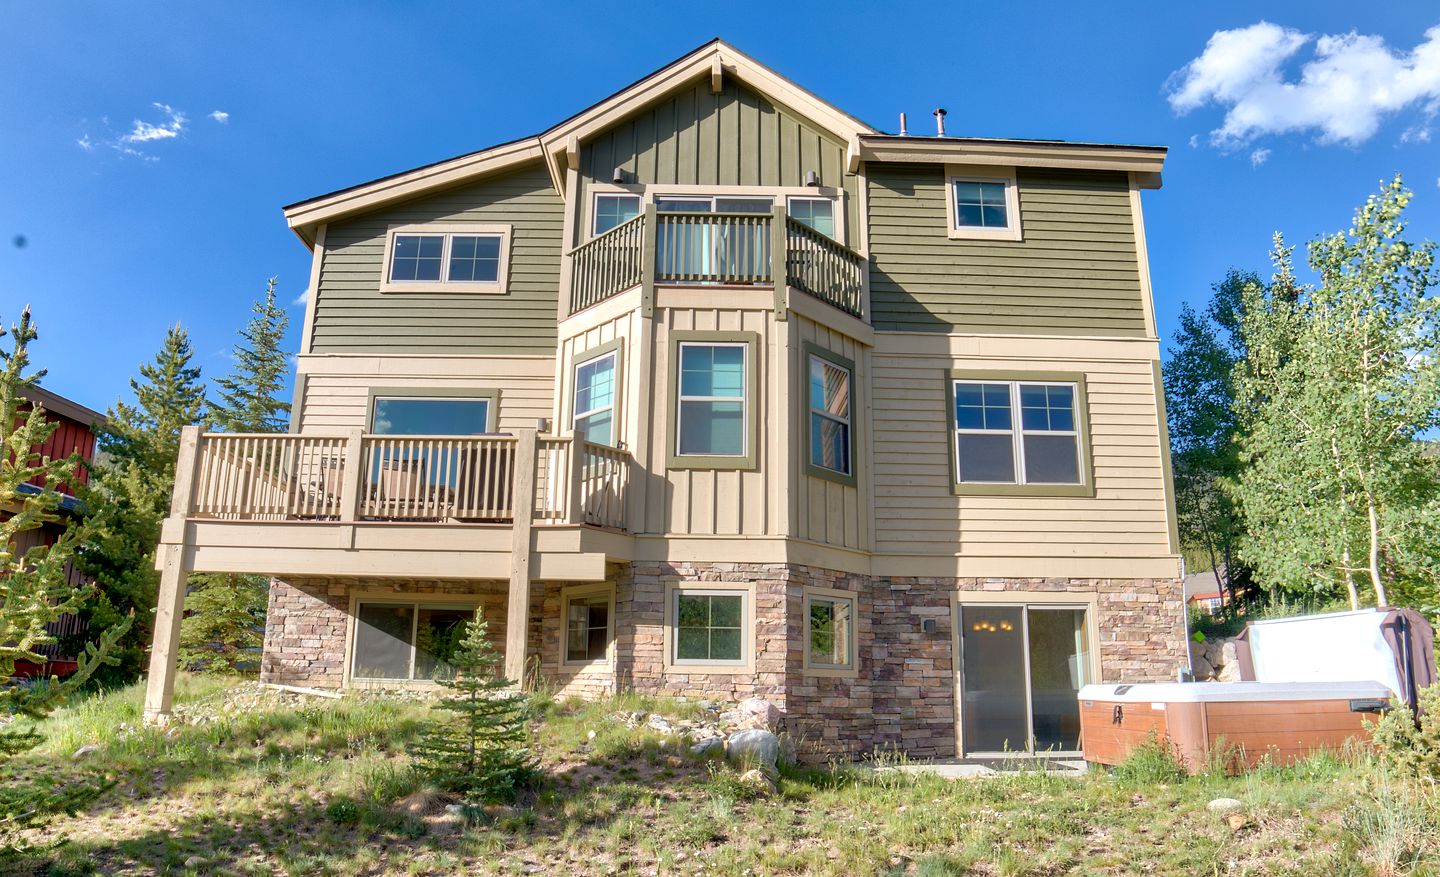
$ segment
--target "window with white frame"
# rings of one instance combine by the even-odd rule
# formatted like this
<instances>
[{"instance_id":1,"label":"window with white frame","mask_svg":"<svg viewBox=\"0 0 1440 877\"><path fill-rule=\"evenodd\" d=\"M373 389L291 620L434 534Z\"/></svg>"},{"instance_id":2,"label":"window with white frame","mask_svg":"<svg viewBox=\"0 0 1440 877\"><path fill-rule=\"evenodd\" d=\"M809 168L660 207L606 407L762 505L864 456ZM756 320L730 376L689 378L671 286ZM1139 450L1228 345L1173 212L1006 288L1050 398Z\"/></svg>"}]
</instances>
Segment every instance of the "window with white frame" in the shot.
<instances>
[{"instance_id":1,"label":"window with white frame","mask_svg":"<svg viewBox=\"0 0 1440 877\"><path fill-rule=\"evenodd\" d=\"M1018 187L1013 170L975 173L986 169L951 166L946 169L946 212L949 225L948 236L957 239L1021 240L1021 223Z\"/></svg>"},{"instance_id":2,"label":"window with white frame","mask_svg":"<svg viewBox=\"0 0 1440 877\"><path fill-rule=\"evenodd\" d=\"M1076 384L1020 381L954 380L953 384L956 475L959 483L1075 485L1083 484Z\"/></svg>"},{"instance_id":3,"label":"window with white frame","mask_svg":"<svg viewBox=\"0 0 1440 877\"><path fill-rule=\"evenodd\" d=\"M672 663L683 664L737 665L746 663L750 608L749 592L744 590L681 588L673 591Z\"/></svg>"},{"instance_id":4,"label":"window with white frame","mask_svg":"<svg viewBox=\"0 0 1440 877\"><path fill-rule=\"evenodd\" d=\"M855 668L856 652L855 627L855 598L832 591L806 591L805 598L805 614L808 624L805 656L807 669L826 670L850 670Z\"/></svg>"},{"instance_id":5,"label":"window with white frame","mask_svg":"<svg viewBox=\"0 0 1440 877\"><path fill-rule=\"evenodd\" d=\"M853 370L827 357L812 353L808 356L810 431L810 462L813 467L844 476L853 475L851 435L852 428L851 391L853 380Z\"/></svg>"},{"instance_id":6,"label":"window with white frame","mask_svg":"<svg viewBox=\"0 0 1440 877\"><path fill-rule=\"evenodd\" d=\"M828 198L791 197L788 202L788 213L795 220L833 239L837 239L835 217L835 200Z\"/></svg>"},{"instance_id":7,"label":"window with white frame","mask_svg":"<svg viewBox=\"0 0 1440 877\"><path fill-rule=\"evenodd\" d=\"M613 596L609 591L566 594L563 611L565 624L564 663L569 664L590 664L608 660L610 645L613 639Z\"/></svg>"},{"instance_id":8,"label":"window with white frame","mask_svg":"<svg viewBox=\"0 0 1440 877\"><path fill-rule=\"evenodd\" d=\"M597 236L621 225L638 216L642 209L642 200L640 195L599 193L595 197L594 213L592 225L592 235Z\"/></svg>"},{"instance_id":9,"label":"window with white frame","mask_svg":"<svg viewBox=\"0 0 1440 877\"><path fill-rule=\"evenodd\" d=\"M476 617L476 607L436 603L375 601L361 600L356 607L350 673L350 679L357 681L432 681L455 678L453 659L465 634L466 624Z\"/></svg>"},{"instance_id":10,"label":"window with white frame","mask_svg":"<svg viewBox=\"0 0 1440 877\"><path fill-rule=\"evenodd\" d=\"M388 292L456 291L463 292L502 293L506 284L510 231L509 226L480 225L446 226L413 226L391 229L387 236L381 290Z\"/></svg>"},{"instance_id":11,"label":"window with white frame","mask_svg":"<svg viewBox=\"0 0 1440 877\"><path fill-rule=\"evenodd\" d=\"M676 455L681 456L746 457L748 449L748 368L749 346L743 342L687 342L678 343L678 356L676 430Z\"/></svg>"},{"instance_id":12,"label":"window with white frame","mask_svg":"<svg viewBox=\"0 0 1440 877\"><path fill-rule=\"evenodd\" d=\"M580 363L576 367L573 406L574 418L573 422L576 428L583 428L587 439L598 444L615 446L616 374L618 355L617 351L611 351Z\"/></svg>"}]
</instances>

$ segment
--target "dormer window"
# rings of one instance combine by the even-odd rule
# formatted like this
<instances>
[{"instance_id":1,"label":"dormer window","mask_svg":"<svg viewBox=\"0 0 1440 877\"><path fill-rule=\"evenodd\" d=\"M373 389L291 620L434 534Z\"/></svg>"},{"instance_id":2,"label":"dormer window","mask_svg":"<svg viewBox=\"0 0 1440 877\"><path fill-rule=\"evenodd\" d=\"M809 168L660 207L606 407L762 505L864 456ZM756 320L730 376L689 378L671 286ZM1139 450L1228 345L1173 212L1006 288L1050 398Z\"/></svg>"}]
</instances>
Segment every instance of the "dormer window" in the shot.
<instances>
[{"instance_id":1,"label":"dormer window","mask_svg":"<svg viewBox=\"0 0 1440 877\"><path fill-rule=\"evenodd\" d=\"M452 226L421 225L391 228L387 234L384 261L385 268L380 287L382 292L463 292L489 294L505 294L511 229L508 225L457 224Z\"/></svg>"}]
</instances>

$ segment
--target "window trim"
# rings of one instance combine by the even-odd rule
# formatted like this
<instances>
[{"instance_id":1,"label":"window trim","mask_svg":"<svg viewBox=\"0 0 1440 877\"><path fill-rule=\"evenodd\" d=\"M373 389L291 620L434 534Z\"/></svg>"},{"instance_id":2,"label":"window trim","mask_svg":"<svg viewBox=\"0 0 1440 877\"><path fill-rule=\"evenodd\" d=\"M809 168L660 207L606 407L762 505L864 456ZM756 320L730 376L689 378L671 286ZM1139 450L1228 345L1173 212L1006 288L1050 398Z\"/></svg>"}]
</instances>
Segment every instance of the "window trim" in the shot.
<instances>
[{"instance_id":1,"label":"window trim","mask_svg":"<svg viewBox=\"0 0 1440 877\"><path fill-rule=\"evenodd\" d=\"M358 610L361 603L412 606L415 610L412 620L409 673L413 676L415 657L414 641L419 608L455 608L473 610L484 607L485 595L440 593L424 594L398 594L393 591L351 591L349 596L342 680L342 689L357 686L376 688L399 686L429 688L439 687L435 680L393 679L358 677L353 676L354 653L358 631ZM494 620L493 616L487 616L487 623Z\"/></svg>"},{"instance_id":2,"label":"window trim","mask_svg":"<svg viewBox=\"0 0 1440 877\"><path fill-rule=\"evenodd\" d=\"M668 346L668 413L669 433L666 438L667 469L756 470L758 463L760 382L759 333L744 331L671 330ZM687 343L728 345L744 344L746 349L746 367L744 410L745 421L742 430L745 441L745 453L741 455L679 455L680 346Z\"/></svg>"},{"instance_id":3,"label":"window trim","mask_svg":"<svg viewBox=\"0 0 1440 877\"><path fill-rule=\"evenodd\" d=\"M1023 496L1090 497L1095 496L1094 471L1090 435L1089 413L1085 374L1076 372L952 369L945 372L946 423L951 493L962 496ZM958 381L971 381L1012 384L1063 383L1073 384L1075 388L1075 413L1077 449L1081 480L1079 484L1023 483L1017 479L1023 478L1023 457L1016 455L1016 483L964 482L959 481L957 434L954 385ZM1012 387L1012 449L1024 434L1015 405L1015 392Z\"/></svg>"},{"instance_id":4,"label":"window trim","mask_svg":"<svg viewBox=\"0 0 1440 877\"><path fill-rule=\"evenodd\" d=\"M626 197L635 198L639 204L639 215L644 215L645 207L647 202L643 192L626 189L618 189L613 191L607 190L596 190L591 193L591 199L586 240L592 239L606 232L597 233L598 221L598 203L601 197Z\"/></svg>"},{"instance_id":5,"label":"window trim","mask_svg":"<svg viewBox=\"0 0 1440 877\"><path fill-rule=\"evenodd\" d=\"M615 620L616 590L613 584L604 583L569 586L561 589L558 663L561 669L580 672L610 672L614 668L616 647L616 625ZM607 644L605 657L597 660L572 660L568 658L568 622L569 608L572 600L605 595L608 601L607 622Z\"/></svg>"},{"instance_id":6,"label":"window trim","mask_svg":"<svg viewBox=\"0 0 1440 877\"><path fill-rule=\"evenodd\" d=\"M854 678L859 676L859 603L858 592L806 586L803 592L802 605L802 620L803 651L802 674L810 676L840 678ZM809 623L812 598L827 600L841 600L850 602L851 632L846 665L842 666L815 663L812 657Z\"/></svg>"},{"instance_id":7,"label":"window trim","mask_svg":"<svg viewBox=\"0 0 1440 877\"><path fill-rule=\"evenodd\" d=\"M383 293L456 293L504 295L508 293L509 266L513 241L513 227L509 224L479 223L426 223L389 226L386 232L382 258L379 291ZM442 277L435 281L392 281L390 277L395 238L401 235L443 236L441 259ZM499 261L496 281L450 281L445 278L448 273L452 236L496 236L500 238Z\"/></svg>"},{"instance_id":8,"label":"window trim","mask_svg":"<svg viewBox=\"0 0 1440 877\"><path fill-rule=\"evenodd\" d=\"M377 401L383 399L441 401L487 401L485 434L494 434L497 430L500 393L498 389L443 388L431 387L371 387L368 391L365 430L366 434L375 434L375 414Z\"/></svg>"},{"instance_id":9,"label":"window trim","mask_svg":"<svg viewBox=\"0 0 1440 877\"><path fill-rule=\"evenodd\" d=\"M590 183L587 188L592 194L591 205L585 220L587 224L585 240L594 239L594 195L603 194L617 195L624 194L641 196L642 208L655 203L657 199L675 198L679 199L692 198L769 197L777 204L784 203L788 212L788 200L793 197L831 200L835 204L836 241L858 251L858 245L850 240L862 241L863 227L851 235L849 225L853 220L850 214L850 194L842 187L705 185L699 184L615 184L607 180Z\"/></svg>"},{"instance_id":10,"label":"window trim","mask_svg":"<svg viewBox=\"0 0 1440 877\"><path fill-rule=\"evenodd\" d=\"M980 240L1023 241L1023 232L1015 168L980 167L946 164L945 169L945 182L944 191L948 238L956 240ZM959 226L955 200L955 185L959 182L1004 183L1008 225L1003 228L987 228Z\"/></svg>"},{"instance_id":11,"label":"window trim","mask_svg":"<svg viewBox=\"0 0 1440 877\"><path fill-rule=\"evenodd\" d=\"M721 675L754 674L756 661L755 614L756 589L754 583L688 581L666 583L663 634L663 666L665 670L692 675L708 674ZM741 622L742 640L742 660L738 662L681 660L675 658L678 624L678 597L686 593L701 595L730 595L738 593L742 596Z\"/></svg>"},{"instance_id":12,"label":"window trim","mask_svg":"<svg viewBox=\"0 0 1440 877\"><path fill-rule=\"evenodd\" d=\"M791 208L792 204L798 201L817 201L830 203L832 212L832 223L835 227L836 235L828 237L837 242L841 242L841 217L837 214L841 206L839 198L820 195L786 195L784 198L787 217L794 218ZM819 234L823 234L806 223L806 227Z\"/></svg>"},{"instance_id":13,"label":"window trim","mask_svg":"<svg viewBox=\"0 0 1440 877\"><path fill-rule=\"evenodd\" d=\"M806 473L810 476L852 487L857 486L857 467L859 459L857 448L856 409L858 404L856 367L853 361L809 341L802 343L801 397L804 414ZM819 358L846 370L850 375L849 460L849 475L816 464L812 457L813 447L811 417L814 412L811 403L809 389L809 369L811 357Z\"/></svg>"},{"instance_id":14,"label":"window trim","mask_svg":"<svg viewBox=\"0 0 1440 877\"><path fill-rule=\"evenodd\" d=\"M570 430L573 436L579 413L575 410L575 399L578 386L578 371L583 366L607 356L614 356L614 396L611 407L612 415L612 447L624 448L625 444L622 438L623 388L624 363L623 350L623 338L618 337L608 342L595 346L575 355L571 367L568 405Z\"/></svg>"}]
</instances>

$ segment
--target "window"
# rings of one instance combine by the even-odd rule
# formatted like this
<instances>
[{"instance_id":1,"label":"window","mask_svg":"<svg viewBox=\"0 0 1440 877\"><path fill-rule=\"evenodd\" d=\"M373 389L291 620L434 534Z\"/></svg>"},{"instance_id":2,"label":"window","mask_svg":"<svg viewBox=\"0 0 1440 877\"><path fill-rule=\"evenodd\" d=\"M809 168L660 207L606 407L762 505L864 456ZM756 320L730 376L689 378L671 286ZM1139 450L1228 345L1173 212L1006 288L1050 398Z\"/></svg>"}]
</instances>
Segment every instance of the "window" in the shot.
<instances>
[{"instance_id":1,"label":"window","mask_svg":"<svg viewBox=\"0 0 1440 877\"><path fill-rule=\"evenodd\" d=\"M799 222L833 239L837 239L834 214L834 200L826 198L790 198L788 206L789 215Z\"/></svg>"},{"instance_id":2,"label":"window","mask_svg":"<svg viewBox=\"0 0 1440 877\"><path fill-rule=\"evenodd\" d=\"M855 597L842 591L806 590L805 599L805 615L808 623L805 657L805 670L836 671L854 670L856 666L855 615Z\"/></svg>"},{"instance_id":3,"label":"window","mask_svg":"<svg viewBox=\"0 0 1440 877\"><path fill-rule=\"evenodd\" d=\"M1082 417L1083 384L1079 376L1067 376L1069 381L1028 380L953 379L951 383L954 435L953 444L955 479L959 485L1002 485L1033 486L1040 489L1025 492L1049 493L1048 487L1084 487L1085 476L1079 423Z\"/></svg>"},{"instance_id":4,"label":"window","mask_svg":"<svg viewBox=\"0 0 1440 877\"><path fill-rule=\"evenodd\" d=\"M509 225L456 224L451 226L423 225L392 228L387 236L384 259L385 268L380 287L382 292L446 292L505 293L510 233Z\"/></svg>"},{"instance_id":5,"label":"window","mask_svg":"<svg viewBox=\"0 0 1440 877\"><path fill-rule=\"evenodd\" d=\"M568 594L564 597L564 664L589 664L607 661L609 657L609 648L613 638L613 594L608 591Z\"/></svg>"},{"instance_id":6,"label":"window","mask_svg":"<svg viewBox=\"0 0 1440 877\"><path fill-rule=\"evenodd\" d=\"M600 444L616 446L615 425L618 351L611 351L581 362L576 367L573 406L575 428L584 428L587 440Z\"/></svg>"},{"instance_id":7,"label":"window","mask_svg":"<svg viewBox=\"0 0 1440 877\"><path fill-rule=\"evenodd\" d=\"M474 435L489 432L492 398L402 397L375 397L371 427L371 433L390 435Z\"/></svg>"},{"instance_id":8,"label":"window","mask_svg":"<svg viewBox=\"0 0 1440 877\"><path fill-rule=\"evenodd\" d=\"M810 472L821 477L844 476L853 484L852 419L852 401L853 365L833 355L807 346L810 435Z\"/></svg>"},{"instance_id":9,"label":"window","mask_svg":"<svg viewBox=\"0 0 1440 877\"><path fill-rule=\"evenodd\" d=\"M960 239L1022 240L1018 190L1013 170L978 167L973 169L961 166L949 166L947 170L947 188L946 211L949 224L948 237Z\"/></svg>"},{"instance_id":10,"label":"window","mask_svg":"<svg viewBox=\"0 0 1440 877\"><path fill-rule=\"evenodd\" d=\"M747 591L715 589L676 589L674 593L672 645L672 663L737 665L747 663L749 595Z\"/></svg>"},{"instance_id":11,"label":"window","mask_svg":"<svg viewBox=\"0 0 1440 877\"><path fill-rule=\"evenodd\" d=\"M430 681L454 678L456 670L450 662L464 636L465 625L477 615L474 607L434 604L382 602L358 602L356 606L350 677L358 681Z\"/></svg>"},{"instance_id":12,"label":"window","mask_svg":"<svg viewBox=\"0 0 1440 877\"><path fill-rule=\"evenodd\" d=\"M676 418L676 456L724 457L745 458L749 451L747 421L749 344L745 343L716 343L682 342L678 344L677 384L679 389Z\"/></svg>"},{"instance_id":13,"label":"window","mask_svg":"<svg viewBox=\"0 0 1440 877\"><path fill-rule=\"evenodd\" d=\"M640 214L642 203L639 195L630 195L596 194L592 235L598 236L629 221Z\"/></svg>"}]
</instances>

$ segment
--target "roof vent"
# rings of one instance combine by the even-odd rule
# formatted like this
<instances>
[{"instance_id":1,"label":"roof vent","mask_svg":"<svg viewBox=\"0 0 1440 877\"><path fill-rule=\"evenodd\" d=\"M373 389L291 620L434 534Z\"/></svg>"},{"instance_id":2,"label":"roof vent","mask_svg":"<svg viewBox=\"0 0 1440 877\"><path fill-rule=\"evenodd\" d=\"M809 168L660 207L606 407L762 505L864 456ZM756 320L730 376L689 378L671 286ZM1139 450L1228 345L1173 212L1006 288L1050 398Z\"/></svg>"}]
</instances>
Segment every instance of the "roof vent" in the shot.
<instances>
[{"instance_id":1,"label":"roof vent","mask_svg":"<svg viewBox=\"0 0 1440 877\"><path fill-rule=\"evenodd\" d=\"M945 130L945 118L947 111L942 108L937 108L932 112L936 119L937 131L937 137L944 137L946 133Z\"/></svg>"},{"instance_id":2,"label":"roof vent","mask_svg":"<svg viewBox=\"0 0 1440 877\"><path fill-rule=\"evenodd\" d=\"M907 123L907 118L906 113L902 112L899 116L899 136L903 137L908 136Z\"/></svg>"}]
</instances>

